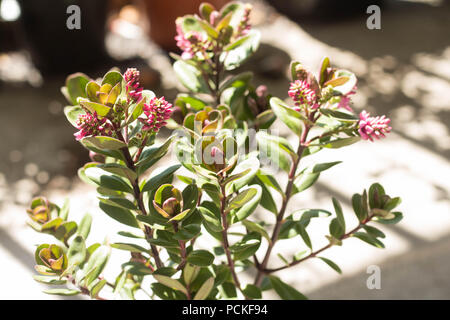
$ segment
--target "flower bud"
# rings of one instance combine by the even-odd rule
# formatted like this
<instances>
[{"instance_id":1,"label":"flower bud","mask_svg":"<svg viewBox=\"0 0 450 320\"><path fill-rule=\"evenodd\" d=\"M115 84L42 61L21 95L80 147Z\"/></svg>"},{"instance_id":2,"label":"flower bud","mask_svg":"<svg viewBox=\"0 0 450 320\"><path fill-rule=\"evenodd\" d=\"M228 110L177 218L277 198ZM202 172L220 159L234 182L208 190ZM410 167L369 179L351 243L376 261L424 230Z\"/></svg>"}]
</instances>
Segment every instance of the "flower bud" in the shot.
<instances>
[{"instance_id":1,"label":"flower bud","mask_svg":"<svg viewBox=\"0 0 450 320\"><path fill-rule=\"evenodd\" d=\"M27 212L30 218L34 221L42 225L51 220L51 211L48 200L43 197L39 197L41 198L37 198L33 199L30 209L27 209Z\"/></svg>"},{"instance_id":2,"label":"flower bud","mask_svg":"<svg viewBox=\"0 0 450 320\"><path fill-rule=\"evenodd\" d=\"M169 219L177 215L182 212L183 206L183 202L182 193L176 188L170 184L166 184L159 187L155 193L155 196L153 201L153 205L156 211L164 217Z\"/></svg>"},{"instance_id":3,"label":"flower bud","mask_svg":"<svg viewBox=\"0 0 450 320\"><path fill-rule=\"evenodd\" d=\"M48 269L44 272L47 274L60 274L65 271L68 265L68 261L67 257L62 248L56 245L52 244L52 245L45 244L38 247L36 251L36 261L37 265L36 269L40 272L44 271L40 266Z\"/></svg>"}]
</instances>

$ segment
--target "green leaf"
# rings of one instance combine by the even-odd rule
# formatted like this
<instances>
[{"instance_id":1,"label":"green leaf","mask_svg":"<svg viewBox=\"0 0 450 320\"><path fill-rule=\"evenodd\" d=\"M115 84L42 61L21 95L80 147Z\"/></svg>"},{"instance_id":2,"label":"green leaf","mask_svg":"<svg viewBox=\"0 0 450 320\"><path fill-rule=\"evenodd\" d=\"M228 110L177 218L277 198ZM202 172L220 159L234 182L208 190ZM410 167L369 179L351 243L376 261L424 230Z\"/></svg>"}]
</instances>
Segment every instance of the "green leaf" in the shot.
<instances>
[{"instance_id":1,"label":"green leaf","mask_svg":"<svg viewBox=\"0 0 450 320\"><path fill-rule=\"evenodd\" d=\"M295 178L294 183L294 194L297 193L301 192L307 189L313 185L317 180L319 177L320 173L309 173L305 172L300 174Z\"/></svg>"},{"instance_id":2,"label":"green leaf","mask_svg":"<svg viewBox=\"0 0 450 320\"><path fill-rule=\"evenodd\" d=\"M299 224L296 225L296 230L301 237L306 246L312 250L312 244L309 236L307 232L305 227L303 225Z\"/></svg>"},{"instance_id":3,"label":"green leaf","mask_svg":"<svg viewBox=\"0 0 450 320\"><path fill-rule=\"evenodd\" d=\"M116 206L123 209L136 210L138 210L137 206L134 203L127 199L123 197L119 196L101 196L103 197L98 197L99 200L107 205Z\"/></svg>"},{"instance_id":4,"label":"green leaf","mask_svg":"<svg viewBox=\"0 0 450 320\"><path fill-rule=\"evenodd\" d=\"M97 298L101 290L103 289L107 282L105 279L102 279L91 288L90 289L90 294L91 298Z\"/></svg>"},{"instance_id":5,"label":"green leaf","mask_svg":"<svg viewBox=\"0 0 450 320\"><path fill-rule=\"evenodd\" d=\"M375 221L384 224L395 224L399 222L403 219L403 214L400 212L394 212L390 213L395 216L394 217L390 219L385 219L378 217L377 217Z\"/></svg>"},{"instance_id":6,"label":"green leaf","mask_svg":"<svg viewBox=\"0 0 450 320\"><path fill-rule=\"evenodd\" d=\"M318 173L326 170L342 162L343 161L334 161L336 162L322 163L316 164L306 169L305 172L314 173Z\"/></svg>"},{"instance_id":7,"label":"green leaf","mask_svg":"<svg viewBox=\"0 0 450 320\"><path fill-rule=\"evenodd\" d=\"M248 184L253 178L256 174L259 168L259 161L256 157L252 156L247 159L239 163L234 169L232 173L236 178L226 184L226 193L229 194L238 190L239 190ZM245 172L245 174L241 174Z\"/></svg>"},{"instance_id":8,"label":"green leaf","mask_svg":"<svg viewBox=\"0 0 450 320\"><path fill-rule=\"evenodd\" d=\"M238 67L254 53L258 49L260 41L261 35L259 31L255 30L251 30L247 35L238 39L233 43L229 45L224 48L225 52L222 57L224 58L224 65L226 70L232 70Z\"/></svg>"},{"instance_id":9,"label":"green leaf","mask_svg":"<svg viewBox=\"0 0 450 320\"><path fill-rule=\"evenodd\" d=\"M258 176L255 176L253 180L252 179L251 184L257 184L261 187L262 191L262 193L260 203L262 207L266 209L275 214L279 213L278 212L277 206L275 202L269 189Z\"/></svg>"},{"instance_id":10,"label":"green leaf","mask_svg":"<svg viewBox=\"0 0 450 320\"><path fill-rule=\"evenodd\" d=\"M369 197L369 204L371 209L376 208L381 208L382 206L382 198L385 194L385 190L379 183L375 183L370 186L368 195Z\"/></svg>"},{"instance_id":11,"label":"green leaf","mask_svg":"<svg viewBox=\"0 0 450 320\"><path fill-rule=\"evenodd\" d=\"M206 227L214 232L220 232L223 230L222 227L220 220L220 214L219 210L214 203L208 201L204 201L199 208L200 213L204 220L203 221Z\"/></svg>"},{"instance_id":12,"label":"green leaf","mask_svg":"<svg viewBox=\"0 0 450 320\"><path fill-rule=\"evenodd\" d=\"M247 298L248 297L254 299L261 299L262 297L262 292L260 288L252 284L247 284L243 290L243 292Z\"/></svg>"},{"instance_id":13,"label":"green leaf","mask_svg":"<svg viewBox=\"0 0 450 320\"><path fill-rule=\"evenodd\" d=\"M321 113L327 116L337 119L342 122L351 123L357 122L359 120L358 119L354 114L349 112L341 111L330 109L321 109Z\"/></svg>"},{"instance_id":14,"label":"green leaf","mask_svg":"<svg viewBox=\"0 0 450 320\"><path fill-rule=\"evenodd\" d=\"M138 245L130 243L114 243L110 245L112 246L111 247L116 249L128 251L138 253L144 252L148 252L149 250Z\"/></svg>"},{"instance_id":15,"label":"green leaf","mask_svg":"<svg viewBox=\"0 0 450 320\"><path fill-rule=\"evenodd\" d=\"M242 204L238 209L231 210L232 222L233 223L244 220L245 219L252 214L258 205L261 199L262 191L261 187L258 185L252 185L247 188L241 192L247 192L247 195L252 195L251 199L247 199L247 202ZM245 190L255 190L253 191L247 191Z\"/></svg>"},{"instance_id":16,"label":"green leaf","mask_svg":"<svg viewBox=\"0 0 450 320\"><path fill-rule=\"evenodd\" d=\"M331 260L323 257L317 257L323 261L329 266L337 272L337 273L342 274L342 272L339 266Z\"/></svg>"},{"instance_id":17,"label":"green leaf","mask_svg":"<svg viewBox=\"0 0 450 320\"><path fill-rule=\"evenodd\" d=\"M281 299L286 300L306 300L307 298L301 293L291 286L287 284L277 277L275 276L269 276L270 282L273 288L280 297Z\"/></svg>"},{"instance_id":18,"label":"green leaf","mask_svg":"<svg viewBox=\"0 0 450 320\"><path fill-rule=\"evenodd\" d=\"M71 296L77 295L78 294L82 292L80 290L72 289L58 288L54 288L56 289L51 289L43 290L44 293L51 295Z\"/></svg>"},{"instance_id":19,"label":"green leaf","mask_svg":"<svg viewBox=\"0 0 450 320\"><path fill-rule=\"evenodd\" d=\"M99 164L97 167L108 172L115 174L128 179L128 180L132 181L136 180L137 176L137 174L132 170L127 167L124 166L116 163L108 163L106 164Z\"/></svg>"},{"instance_id":20,"label":"green leaf","mask_svg":"<svg viewBox=\"0 0 450 320\"><path fill-rule=\"evenodd\" d=\"M345 233L345 220L343 215L342 208L340 204L336 198L332 197L332 200L335 211L337 216L337 220L341 226Z\"/></svg>"},{"instance_id":21,"label":"green leaf","mask_svg":"<svg viewBox=\"0 0 450 320\"><path fill-rule=\"evenodd\" d=\"M244 260L252 256L259 249L261 242L261 235L256 232L252 232L245 235L242 240L232 245L230 249L233 254L233 260Z\"/></svg>"},{"instance_id":22,"label":"green leaf","mask_svg":"<svg viewBox=\"0 0 450 320\"><path fill-rule=\"evenodd\" d=\"M200 232L200 225L194 224L189 224L191 225L182 226L178 231L173 237L174 239L179 240L187 241L193 238L199 234Z\"/></svg>"},{"instance_id":23,"label":"green leaf","mask_svg":"<svg viewBox=\"0 0 450 320\"><path fill-rule=\"evenodd\" d=\"M66 82L66 87L68 95L70 99L68 100L74 105L78 104L77 103L77 98L80 97L85 98L87 97L85 89L88 82L89 82L89 77L82 73L76 73L67 77Z\"/></svg>"},{"instance_id":24,"label":"green leaf","mask_svg":"<svg viewBox=\"0 0 450 320\"><path fill-rule=\"evenodd\" d=\"M80 142L87 147L94 147L102 150L106 149L109 150L119 150L119 149L127 147L127 145L123 142L114 138L106 136L94 136L90 137L87 137L83 138Z\"/></svg>"},{"instance_id":25,"label":"green leaf","mask_svg":"<svg viewBox=\"0 0 450 320\"><path fill-rule=\"evenodd\" d=\"M119 231L118 234L122 236L132 238L138 239L142 239L146 238L144 236L135 234L131 232L121 231Z\"/></svg>"},{"instance_id":26,"label":"green leaf","mask_svg":"<svg viewBox=\"0 0 450 320\"><path fill-rule=\"evenodd\" d=\"M83 237L83 239L87 239L88 236L90 232L92 220L92 216L88 213L86 213L83 217L79 224L77 234Z\"/></svg>"},{"instance_id":27,"label":"green leaf","mask_svg":"<svg viewBox=\"0 0 450 320\"><path fill-rule=\"evenodd\" d=\"M84 280L86 285L89 285L93 281L98 278L98 277L102 272L106 265L110 255L110 247L106 246L101 246L93 252L85 266L84 265L83 271L86 276Z\"/></svg>"},{"instance_id":28,"label":"green leaf","mask_svg":"<svg viewBox=\"0 0 450 320\"><path fill-rule=\"evenodd\" d=\"M189 284L193 282L197 276L200 271L201 268L198 266L193 265L187 262L183 270L183 278L186 284Z\"/></svg>"},{"instance_id":29,"label":"green leaf","mask_svg":"<svg viewBox=\"0 0 450 320\"><path fill-rule=\"evenodd\" d=\"M290 68L289 68L291 76L292 83L293 82L296 80L300 80L298 79L297 68L299 66L301 66L301 63L297 61L292 61L290 64Z\"/></svg>"},{"instance_id":30,"label":"green leaf","mask_svg":"<svg viewBox=\"0 0 450 320\"><path fill-rule=\"evenodd\" d=\"M195 93L209 93L208 85L202 77L201 72L195 67L181 60L177 60L173 65L173 68L180 82L189 90Z\"/></svg>"},{"instance_id":31,"label":"green leaf","mask_svg":"<svg viewBox=\"0 0 450 320\"><path fill-rule=\"evenodd\" d=\"M154 273L153 270L144 264L139 262L128 262L123 264L122 263L122 268L126 274L130 274L138 276L146 276Z\"/></svg>"},{"instance_id":32,"label":"green leaf","mask_svg":"<svg viewBox=\"0 0 450 320\"><path fill-rule=\"evenodd\" d=\"M330 61L328 57L324 57L322 61L319 74L319 83L322 87L326 80L326 72L328 67L329 69L330 65Z\"/></svg>"},{"instance_id":33,"label":"green leaf","mask_svg":"<svg viewBox=\"0 0 450 320\"><path fill-rule=\"evenodd\" d=\"M363 228L367 233L376 238L384 238L386 237L384 233L380 230L374 227L366 225L364 225Z\"/></svg>"},{"instance_id":34,"label":"green leaf","mask_svg":"<svg viewBox=\"0 0 450 320\"><path fill-rule=\"evenodd\" d=\"M191 96L187 94L180 94L176 97L178 98L175 100L175 105L178 106L181 104L185 106L190 109L197 111L201 110L206 106L206 102L193 96Z\"/></svg>"},{"instance_id":35,"label":"green leaf","mask_svg":"<svg viewBox=\"0 0 450 320\"><path fill-rule=\"evenodd\" d=\"M355 75L351 72L346 70L340 69L342 70L337 70L334 75L334 78L347 77L348 77L348 79L345 83L335 86L334 86L333 90L338 92L343 95L345 95L351 92L357 83L357 79Z\"/></svg>"},{"instance_id":36,"label":"green leaf","mask_svg":"<svg viewBox=\"0 0 450 320\"><path fill-rule=\"evenodd\" d=\"M359 194L354 194L352 197L352 206L355 213L360 223L361 222L367 218L367 212L363 210L362 196Z\"/></svg>"},{"instance_id":37,"label":"green leaf","mask_svg":"<svg viewBox=\"0 0 450 320\"><path fill-rule=\"evenodd\" d=\"M117 221L121 223L132 227L139 228L139 226L134 215L128 210L123 209L116 206L107 205L107 204L100 202L99 206L106 214Z\"/></svg>"},{"instance_id":38,"label":"green leaf","mask_svg":"<svg viewBox=\"0 0 450 320\"><path fill-rule=\"evenodd\" d=\"M155 169L152 173L142 189L142 192L146 192L155 190L160 186L163 184L170 183L172 179L173 175L174 172L178 170L181 166L180 164L176 164L166 168L162 167Z\"/></svg>"},{"instance_id":39,"label":"green leaf","mask_svg":"<svg viewBox=\"0 0 450 320\"><path fill-rule=\"evenodd\" d=\"M339 239L343 236L345 232L341 224L336 217L333 219L332 219L329 226L330 235L337 239Z\"/></svg>"},{"instance_id":40,"label":"green leaf","mask_svg":"<svg viewBox=\"0 0 450 320\"><path fill-rule=\"evenodd\" d=\"M139 158L139 161L136 163L137 173L139 176L143 173L160 159L166 154L171 144L175 137L176 136L170 136L162 145L153 146L144 150Z\"/></svg>"},{"instance_id":41,"label":"green leaf","mask_svg":"<svg viewBox=\"0 0 450 320\"><path fill-rule=\"evenodd\" d=\"M85 109L78 105L74 106L68 106L64 107L64 113L67 119L72 125L72 126L77 127L76 122L78 118L78 116L86 113Z\"/></svg>"},{"instance_id":42,"label":"green leaf","mask_svg":"<svg viewBox=\"0 0 450 320\"><path fill-rule=\"evenodd\" d=\"M232 199L231 200L226 209L226 212L240 208L251 200L257 194L257 190L252 188L251 188L244 190L237 195Z\"/></svg>"},{"instance_id":43,"label":"green leaf","mask_svg":"<svg viewBox=\"0 0 450 320\"><path fill-rule=\"evenodd\" d=\"M270 100L270 105L277 118L286 124L291 130L294 133L298 136L300 136L303 130L303 122L300 113L291 108L287 105L280 99L276 97L272 97Z\"/></svg>"},{"instance_id":44,"label":"green leaf","mask_svg":"<svg viewBox=\"0 0 450 320\"><path fill-rule=\"evenodd\" d=\"M371 235L367 233L361 232L357 232L351 235L369 244L378 248L383 248L385 247L383 243Z\"/></svg>"},{"instance_id":45,"label":"green leaf","mask_svg":"<svg viewBox=\"0 0 450 320\"><path fill-rule=\"evenodd\" d=\"M269 235L265 229L264 227L259 224L258 223L247 220L242 220L243 225L251 232L255 232L259 233L262 237L266 238L269 243L271 243L271 240Z\"/></svg>"},{"instance_id":46,"label":"green leaf","mask_svg":"<svg viewBox=\"0 0 450 320\"><path fill-rule=\"evenodd\" d=\"M289 172L291 165L292 160L297 157L296 153L292 149L292 148L287 140L281 137L274 136L269 134L264 131L259 131L256 136L258 144L260 155L260 159L270 159L270 162L277 165L277 167L287 172Z\"/></svg>"},{"instance_id":47,"label":"green leaf","mask_svg":"<svg viewBox=\"0 0 450 320\"><path fill-rule=\"evenodd\" d=\"M70 266L75 266L80 264L83 263L86 257L87 253L84 237L82 235L78 235L73 239L67 252L68 262Z\"/></svg>"},{"instance_id":48,"label":"green leaf","mask_svg":"<svg viewBox=\"0 0 450 320\"><path fill-rule=\"evenodd\" d=\"M320 146L326 148L330 148L335 149L347 146L355 143L361 140L362 139L358 136L354 136L354 137L343 138L339 138L329 142L327 142L320 144Z\"/></svg>"},{"instance_id":49,"label":"green leaf","mask_svg":"<svg viewBox=\"0 0 450 320\"><path fill-rule=\"evenodd\" d=\"M267 186L272 188L282 195L284 195L284 193L281 187L278 183L274 176L264 172L260 169L257 173L257 177Z\"/></svg>"},{"instance_id":50,"label":"green leaf","mask_svg":"<svg viewBox=\"0 0 450 320\"><path fill-rule=\"evenodd\" d=\"M383 208L385 210L390 211L396 208L401 202L401 198L397 197L389 199L384 205Z\"/></svg>"},{"instance_id":51,"label":"green leaf","mask_svg":"<svg viewBox=\"0 0 450 320\"><path fill-rule=\"evenodd\" d=\"M70 202L68 198L66 199L65 199L64 203L60 210L58 214L59 217L65 221L69 218L68 217L70 209Z\"/></svg>"},{"instance_id":52,"label":"green leaf","mask_svg":"<svg viewBox=\"0 0 450 320\"><path fill-rule=\"evenodd\" d=\"M95 183L99 186L105 188L116 191L120 191L127 192L133 194L133 190L130 185L121 178L101 169L97 167L89 167L84 170L84 173L88 179Z\"/></svg>"},{"instance_id":53,"label":"green leaf","mask_svg":"<svg viewBox=\"0 0 450 320\"><path fill-rule=\"evenodd\" d=\"M280 253L277 254L277 255L280 260L287 266L289 266L289 263L285 257Z\"/></svg>"},{"instance_id":54,"label":"green leaf","mask_svg":"<svg viewBox=\"0 0 450 320\"><path fill-rule=\"evenodd\" d=\"M226 89L232 87L237 87L241 86L241 83L249 84L253 76L252 72L247 71L247 72L240 73L236 75L231 76L223 81L220 85L220 92L222 92Z\"/></svg>"},{"instance_id":55,"label":"green leaf","mask_svg":"<svg viewBox=\"0 0 450 320\"><path fill-rule=\"evenodd\" d=\"M100 86L96 81L92 80L88 82L86 86L86 94L89 100L93 102L100 102L99 99L98 95L97 97L97 92L100 91Z\"/></svg>"},{"instance_id":56,"label":"green leaf","mask_svg":"<svg viewBox=\"0 0 450 320\"><path fill-rule=\"evenodd\" d=\"M62 285L67 283L67 280L61 280L59 276L47 276L37 275L33 275L33 279L38 282L50 285Z\"/></svg>"},{"instance_id":57,"label":"green leaf","mask_svg":"<svg viewBox=\"0 0 450 320\"><path fill-rule=\"evenodd\" d=\"M95 113L100 117L105 117L110 113L111 109L111 108L107 106L100 103L89 101L88 99L80 98L77 101L80 105L86 109L91 113Z\"/></svg>"},{"instance_id":58,"label":"green leaf","mask_svg":"<svg viewBox=\"0 0 450 320\"><path fill-rule=\"evenodd\" d=\"M207 280L206 280L197 292L193 299L194 300L205 300L209 295L214 286L214 279L215 278L211 277Z\"/></svg>"},{"instance_id":59,"label":"green leaf","mask_svg":"<svg viewBox=\"0 0 450 320\"><path fill-rule=\"evenodd\" d=\"M64 242L68 240L77 230L78 227L76 223L72 221L68 222L63 223L58 227L53 235L59 240Z\"/></svg>"},{"instance_id":60,"label":"green leaf","mask_svg":"<svg viewBox=\"0 0 450 320\"><path fill-rule=\"evenodd\" d=\"M110 84L113 87L117 84L121 82L122 82L123 78L120 72L116 71L108 71L104 76L102 80L102 85L106 84Z\"/></svg>"},{"instance_id":61,"label":"green leaf","mask_svg":"<svg viewBox=\"0 0 450 320\"><path fill-rule=\"evenodd\" d=\"M179 281L163 275L159 275L155 274L154 277L158 282L168 287L173 289L178 290L186 294L187 294L187 290L186 289Z\"/></svg>"},{"instance_id":62,"label":"green leaf","mask_svg":"<svg viewBox=\"0 0 450 320\"><path fill-rule=\"evenodd\" d=\"M187 262L197 266L208 266L212 264L214 260L214 255L209 252L210 251L202 250L195 250L190 253L187 258Z\"/></svg>"}]
</instances>

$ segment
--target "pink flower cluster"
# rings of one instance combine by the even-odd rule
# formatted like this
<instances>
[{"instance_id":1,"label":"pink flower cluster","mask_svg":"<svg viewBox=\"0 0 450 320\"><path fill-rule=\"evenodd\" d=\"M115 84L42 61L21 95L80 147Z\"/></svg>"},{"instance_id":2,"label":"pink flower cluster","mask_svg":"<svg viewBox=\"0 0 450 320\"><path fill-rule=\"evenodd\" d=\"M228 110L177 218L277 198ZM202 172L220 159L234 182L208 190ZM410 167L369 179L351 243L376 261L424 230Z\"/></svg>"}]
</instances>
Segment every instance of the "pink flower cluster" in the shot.
<instances>
[{"instance_id":1,"label":"pink flower cluster","mask_svg":"<svg viewBox=\"0 0 450 320\"><path fill-rule=\"evenodd\" d=\"M175 36L176 44L183 52L181 56L184 59L190 59L194 57L197 52L207 49L209 45L207 37L205 34L193 31L185 33L183 31L180 23L177 20L176 27L177 35Z\"/></svg>"},{"instance_id":2,"label":"pink flower cluster","mask_svg":"<svg viewBox=\"0 0 450 320\"><path fill-rule=\"evenodd\" d=\"M250 19L250 14L252 9L252 5L250 4L246 4L243 17L238 27L237 33L237 37L239 37L247 35L251 28L251 25L249 21Z\"/></svg>"},{"instance_id":3,"label":"pink flower cluster","mask_svg":"<svg viewBox=\"0 0 450 320\"><path fill-rule=\"evenodd\" d=\"M373 138L379 139L386 136L384 135L388 133L393 129L389 125L391 120L383 115L381 116L371 117L369 113L364 110L360 114L359 127L358 131L362 139L367 140L374 141Z\"/></svg>"},{"instance_id":4,"label":"pink flower cluster","mask_svg":"<svg viewBox=\"0 0 450 320\"><path fill-rule=\"evenodd\" d=\"M312 90L309 83L305 80L296 80L291 83L288 93L295 103L296 107L295 110L300 111L300 106L306 104L316 110L319 106L316 102L317 100L317 96L314 90Z\"/></svg>"},{"instance_id":5,"label":"pink flower cluster","mask_svg":"<svg viewBox=\"0 0 450 320\"><path fill-rule=\"evenodd\" d=\"M87 136L111 136L113 132L112 125L108 122L106 118L99 119L96 113L92 114L88 112L85 114L80 114L77 119L76 123L76 127L79 131L74 134L77 141Z\"/></svg>"},{"instance_id":6,"label":"pink flower cluster","mask_svg":"<svg viewBox=\"0 0 450 320\"><path fill-rule=\"evenodd\" d=\"M140 85L139 80L140 76L140 72L135 68L128 68L124 74L124 79L126 83L126 90L129 100L136 101L140 100L142 95L142 91L143 89Z\"/></svg>"},{"instance_id":7,"label":"pink flower cluster","mask_svg":"<svg viewBox=\"0 0 450 320\"><path fill-rule=\"evenodd\" d=\"M138 118L144 124L143 131L147 131L151 130L156 133L163 126L167 124L166 120L168 120L171 116L172 112L171 107L173 105L166 101L164 97L158 98L154 97L149 103L144 104L144 113L146 116L146 118Z\"/></svg>"},{"instance_id":8,"label":"pink flower cluster","mask_svg":"<svg viewBox=\"0 0 450 320\"><path fill-rule=\"evenodd\" d=\"M351 92L341 97L341 98L337 107L339 108L343 108L351 112L353 112L352 108L350 107L351 97L352 95L356 94L357 87L355 85Z\"/></svg>"}]
</instances>

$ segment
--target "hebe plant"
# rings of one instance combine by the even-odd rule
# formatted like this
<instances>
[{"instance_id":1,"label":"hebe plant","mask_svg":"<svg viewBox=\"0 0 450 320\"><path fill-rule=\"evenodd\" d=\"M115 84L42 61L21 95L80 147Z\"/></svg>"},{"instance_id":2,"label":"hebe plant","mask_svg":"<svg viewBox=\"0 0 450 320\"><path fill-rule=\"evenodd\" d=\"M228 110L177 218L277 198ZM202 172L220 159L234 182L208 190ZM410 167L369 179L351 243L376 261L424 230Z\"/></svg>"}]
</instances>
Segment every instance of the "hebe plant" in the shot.
<instances>
[{"instance_id":1,"label":"hebe plant","mask_svg":"<svg viewBox=\"0 0 450 320\"><path fill-rule=\"evenodd\" d=\"M36 280L47 284L64 286L45 292L63 295L85 294L103 300L105 290L133 300L138 290L145 290L151 298L172 299L224 299L235 298L260 299L264 290L274 290L283 299L304 299L303 295L278 277L282 272L309 259L319 258L340 274L340 267L322 255L331 246L340 246L345 239L354 237L382 249L384 235L373 223L397 223L403 215L394 210L401 200L387 195L381 185L376 183L351 199L356 218L353 227L349 228L339 201L332 197L333 212L321 209L302 209L287 213L287 205L293 196L311 187L323 172L340 162L317 163L303 168L299 161L324 149L342 148L359 141L378 139L390 131L389 118L371 117L365 110L357 117L350 106L350 96L355 93L357 80L353 73L331 67L328 57L324 59L316 77L296 61L289 67L292 78L288 93L294 102L290 104L268 94L265 86L253 87L251 73L227 74L242 64L258 47L260 36L249 24L250 6L233 1L219 11L207 3L201 4L199 15L188 15L177 19L177 44L183 52L181 56L173 54L175 73L189 92L180 94L172 104L139 86L139 71L130 68L123 74L113 69L97 82L80 73L69 76L62 91L71 105L65 108L67 119L78 129L74 136L88 150L93 161L84 165L78 173L82 180L97 187L99 206L108 216L137 231L118 232L129 241L117 243L90 243L88 238L92 218L88 213L77 223L68 219L69 206L67 201L61 208L42 197L34 199L29 210L30 224L35 230L55 236L55 243L39 245L36 250ZM109 282L101 276L113 248L130 251L130 258L121 265L121 273ZM314 248L307 231L311 219L324 217L329 226L328 244L320 248ZM288 258L278 254L279 260L271 261L273 249L277 243L299 236L307 249ZM267 131L277 118L298 137L295 148L286 139ZM179 164L163 166L161 160L173 144ZM160 128L167 125L178 129L163 143L156 143ZM274 167L288 177L286 186L282 187L267 167ZM259 221L253 212L261 207L274 214L271 220ZM238 274L246 270L252 271L255 276L253 283L243 283ZM182 165L190 175L176 175L182 190L172 185L175 173ZM274 192L282 202L275 203ZM144 278L150 278L149 285L145 286Z\"/></svg>"}]
</instances>

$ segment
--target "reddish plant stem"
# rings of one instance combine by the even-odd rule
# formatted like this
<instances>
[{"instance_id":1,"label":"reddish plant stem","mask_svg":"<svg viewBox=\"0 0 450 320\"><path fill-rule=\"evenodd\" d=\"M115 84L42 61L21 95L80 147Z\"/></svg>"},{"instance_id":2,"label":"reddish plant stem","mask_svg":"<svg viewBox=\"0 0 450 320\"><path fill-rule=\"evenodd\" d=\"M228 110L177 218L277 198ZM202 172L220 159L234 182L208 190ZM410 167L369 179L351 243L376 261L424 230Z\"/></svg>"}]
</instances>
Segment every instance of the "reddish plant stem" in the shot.
<instances>
[{"instance_id":1,"label":"reddish plant stem","mask_svg":"<svg viewBox=\"0 0 450 320\"><path fill-rule=\"evenodd\" d=\"M134 159L134 163L137 163L139 160L141 154L143 150L147 143L148 139L148 135L147 135L142 142L142 145L138 150L135 155Z\"/></svg>"},{"instance_id":2,"label":"reddish plant stem","mask_svg":"<svg viewBox=\"0 0 450 320\"><path fill-rule=\"evenodd\" d=\"M132 184L134 196L139 208L143 215L147 215L147 211L143 202L143 196L140 191L139 184L139 178L137 177L134 181L130 179L130 183ZM136 172L136 168L130 153L127 147L123 147L125 148L120 149L124 156L127 167L135 172ZM159 256L158 250L156 246L152 244L150 244L151 249L153 257L155 261L157 268L160 268L164 266ZM149 226L145 225L144 230L147 240L148 241L153 238L153 230ZM117 137L122 141L125 142L120 130L116 130Z\"/></svg>"},{"instance_id":3,"label":"reddish plant stem","mask_svg":"<svg viewBox=\"0 0 450 320\"><path fill-rule=\"evenodd\" d=\"M311 253L307 256L301 259L292 262L282 267L271 269L266 269L262 271L267 274L283 270L289 268L316 256L320 253L333 246L333 244L329 243L329 244ZM339 238L339 240L343 240L350 237L351 236L369 222L375 216L372 214L367 218L363 221L356 227L350 231L346 233Z\"/></svg>"},{"instance_id":4,"label":"reddish plant stem","mask_svg":"<svg viewBox=\"0 0 450 320\"><path fill-rule=\"evenodd\" d=\"M228 238L228 225L226 207L226 198L225 185L220 184L221 192L221 205L220 212L221 210L222 236L222 242L227 259L228 265L234 282L239 291L243 294L247 300L247 297L242 290L240 282L235 269L234 261L231 256L230 248Z\"/></svg>"},{"instance_id":5,"label":"reddish plant stem","mask_svg":"<svg viewBox=\"0 0 450 320\"><path fill-rule=\"evenodd\" d=\"M307 147L306 142L307 136L311 127L311 125L305 123L304 129L301 135L297 152L297 157L293 163L290 170L288 177L288 181L280 210L278 214L277 213L276 223L272 234L271 241L268 246L266 253L263 260L257 267L258 271L255 279L254 284L259 287L261 284L263 279L264 273L270 258L270 256L274 246L278 239L287 205L291 197L295 178L295 174L303 154L304 149ZM310 120L313 120L315 112L314 112L309 115Z\"/></svg>"},{"instance_id":6,"label":"reddish plant stem","mask_svg":"<svg viewBox=\"0 0 450 320\"><path fill-rule=\"evenodd\" d=\"M183 269L186 264L187 260L186 245L186 241L180 240L178 240L179 245L180 249L181 261L177 268L177 270L179 270ZM175 232L176 234L178 231L178 224L175 220L172 224Z\"/></svg>"}]
</instances>

